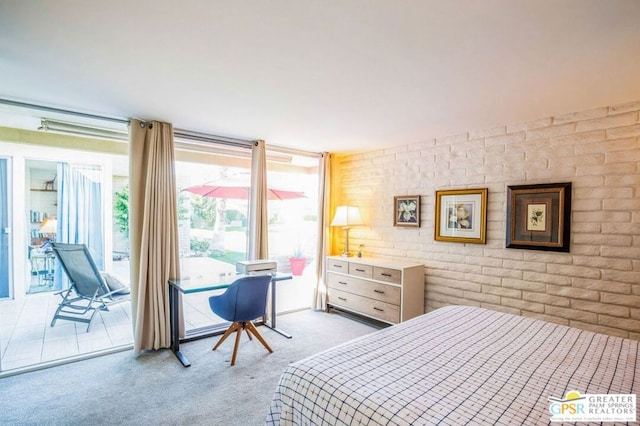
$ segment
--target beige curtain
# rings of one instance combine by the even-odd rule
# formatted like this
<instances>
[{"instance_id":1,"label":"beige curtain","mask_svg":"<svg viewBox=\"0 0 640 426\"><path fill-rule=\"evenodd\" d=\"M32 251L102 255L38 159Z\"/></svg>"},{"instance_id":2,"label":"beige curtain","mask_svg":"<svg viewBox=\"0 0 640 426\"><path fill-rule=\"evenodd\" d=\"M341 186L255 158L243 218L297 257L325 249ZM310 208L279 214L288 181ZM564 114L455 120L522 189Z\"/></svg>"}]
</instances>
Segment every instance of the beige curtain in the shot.
<instances>
[{"instance_id":1,"label":"beige curtain","mask_svg":"<svg viewBox=\"0 0 640 426\"><path fill-rule=\"evenodd\" d=\"M321 157L319 171L319 185L318 192L319 196L318 217L318 241L316 261L316 268L317 274L314 292L313 309L326 310L326 267L325 260L326 256L330 254L331 229L329 225L331 221L332 206L330 204L331 198L330 189L331 167L332 155L325 152Z\"/></svg>"},{"instance_id":2,"label":"beige curtain","mask_svg":"<svg viewBox=\"0 0 640 426\"><path fill-rule=\"evenodd\" d=\"M130 126L129 155L130 159L130 197L129 201L132 317L134 336L134 348L136 355L144 350L166 348L170 347L168 280L172 278L179 278L179 258L177 208L177 192L176 188L173 131L171 124L156 122L143 122L131 119ZM180 318L181 330L185 329Z\"/></svg>"},{"instance_id":3,"label":"beige curtain","mask_svg":"<svg viewBox=\"0 0 640 426\"><path fill-rule=\"evenodd\" d=\"M255 142L252 151L251 174L251 197L249 209L249 217L250 215L248 242L249 240L248 255L249 260L268 259L268 223L267 200L267 177L266 154L266 147L265 142L260 140Z\"/></svg>"}]
</instances>

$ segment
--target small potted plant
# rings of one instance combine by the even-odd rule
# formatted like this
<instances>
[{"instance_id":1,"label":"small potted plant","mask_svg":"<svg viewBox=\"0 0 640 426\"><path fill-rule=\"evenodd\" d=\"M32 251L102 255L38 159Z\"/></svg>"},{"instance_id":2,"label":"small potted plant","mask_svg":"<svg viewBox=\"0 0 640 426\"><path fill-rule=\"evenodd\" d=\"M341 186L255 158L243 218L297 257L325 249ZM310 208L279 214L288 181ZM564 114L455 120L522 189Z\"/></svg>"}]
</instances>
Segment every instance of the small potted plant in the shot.
<instances>
[{"instance_id":1,"label":"small potted plant","mask_svg":"<svg viewBox=\"0 0 640 426\"><path fill-rule=\"evenodd\" d=\"M289 258L290 262L292 275L297 276L301 276L306 264L306 259L303 254L301 249L297 248L294 252L292 257Z\"/></svg>"}]
</instances>

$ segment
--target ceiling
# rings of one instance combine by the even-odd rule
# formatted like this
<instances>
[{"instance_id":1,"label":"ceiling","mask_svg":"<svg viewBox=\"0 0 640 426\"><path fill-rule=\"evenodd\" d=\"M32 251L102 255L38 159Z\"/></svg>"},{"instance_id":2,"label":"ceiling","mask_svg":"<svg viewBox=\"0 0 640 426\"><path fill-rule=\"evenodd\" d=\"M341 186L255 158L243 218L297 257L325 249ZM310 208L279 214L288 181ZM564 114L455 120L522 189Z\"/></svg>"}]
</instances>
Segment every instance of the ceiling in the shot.
<instances>
[{"instance_id":1,"label":"ceiling","mask_svg":"<svg viewBox=\"0 0 640 426\"><path fill-rule=\"evenodd\" d=\"M272 0L214 1L118 0L104 1L0 0L0 97L113 117L155 119L170 122L177 128L239 138L264 139L269 144L314 151L351 152L424 141L432 138L640 99L640 0L404 0Z\"/></svg>"}]
</instances>

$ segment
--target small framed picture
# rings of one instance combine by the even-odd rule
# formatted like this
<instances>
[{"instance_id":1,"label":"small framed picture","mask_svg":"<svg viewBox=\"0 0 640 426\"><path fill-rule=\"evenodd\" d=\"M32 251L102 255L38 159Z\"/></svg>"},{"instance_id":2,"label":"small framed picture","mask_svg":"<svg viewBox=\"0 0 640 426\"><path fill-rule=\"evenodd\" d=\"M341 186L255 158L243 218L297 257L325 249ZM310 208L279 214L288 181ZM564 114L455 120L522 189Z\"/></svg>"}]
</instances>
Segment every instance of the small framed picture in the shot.
<instances>
[{"instance_id":1,"label":"small framed picture","mask_svg":"<svg viewBox=\"0 0 640 426\"><path fill-rule=\"evenodd\" d=\"M507 223L506 248L513 248L569 252L570 241L571 183L508 186L507 197Z\"/></svg>"},{"instance_id":2,"label":"small framed picture","mask_svg":"<svg viewBox=\"0 0 640 426\"><path fill-rule=\"evenodd\" d=\"M436 191L435 226L435 240L453 242L485 244L486 240L487 187L478 189L450 190Z\"/></svg>"},{"instance_id":3,"label":"small framed picture","mask_svg":"<svg viewBox=\"0 0 640 426\"><path fill-rule=\"evenodd\" d=\"M394 196L394 226L409 227L420 227L420 195L412 195L410 196Z\"/></svg>"}]
</instances>

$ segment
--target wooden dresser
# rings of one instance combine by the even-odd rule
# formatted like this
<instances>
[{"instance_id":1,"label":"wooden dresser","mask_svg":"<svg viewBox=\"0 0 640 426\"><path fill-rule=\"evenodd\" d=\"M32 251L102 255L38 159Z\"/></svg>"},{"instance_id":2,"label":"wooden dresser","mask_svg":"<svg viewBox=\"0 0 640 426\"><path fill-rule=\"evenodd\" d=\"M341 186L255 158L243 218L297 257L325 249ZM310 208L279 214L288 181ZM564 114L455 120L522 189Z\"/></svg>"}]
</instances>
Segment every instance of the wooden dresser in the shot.
<instances>
[{"instance_id":1,"label":"wooden dresser","mask_svg":"<svg viewBox=\"0 0 640 426\"><path fill-rule=\"evenodd\" d=\"M355 313L388 323L395 324L409 319L424 313L424 265L420 264L377 258L349 258L338 256L329 256L326 261L327 265L328 306Z\"/></svg>"}]
</instances>

